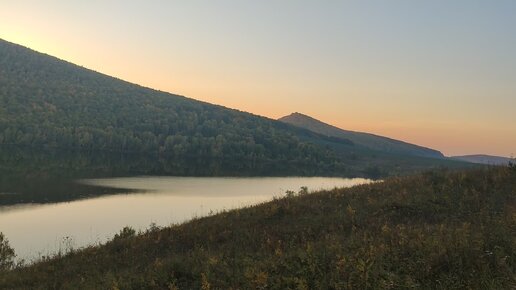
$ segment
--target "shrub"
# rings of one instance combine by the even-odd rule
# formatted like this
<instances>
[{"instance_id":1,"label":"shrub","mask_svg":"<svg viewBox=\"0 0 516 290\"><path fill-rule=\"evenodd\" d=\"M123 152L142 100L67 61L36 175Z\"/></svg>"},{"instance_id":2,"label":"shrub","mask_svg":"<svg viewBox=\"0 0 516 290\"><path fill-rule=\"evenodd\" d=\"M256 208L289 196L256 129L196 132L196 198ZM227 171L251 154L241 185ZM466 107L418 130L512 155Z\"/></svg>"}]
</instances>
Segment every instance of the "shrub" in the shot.
<instances>
[{"instance_id":1,"label":"shrub","mask_svg":"<svg viewBox=\"0 0 516 290\"><path fill-rule=\"evenodd\" d=\"M14 265L14 261L15 255L14 249L10 248L9 241L7 240L2 232L0 232L0 271L3 271L11 269Z\"/></svg>"},{"instance_id":2,"label":"shrub","mask_svg":"<svg viewBox=\"0 0 516 290\"><path fill-rule=\"evenodd\" d=\"M134 229L130 227L126 226L120 232L114 236L113 241L121 240L130 238L135 236L136 233Z\"/></svg>"}]
</instances>

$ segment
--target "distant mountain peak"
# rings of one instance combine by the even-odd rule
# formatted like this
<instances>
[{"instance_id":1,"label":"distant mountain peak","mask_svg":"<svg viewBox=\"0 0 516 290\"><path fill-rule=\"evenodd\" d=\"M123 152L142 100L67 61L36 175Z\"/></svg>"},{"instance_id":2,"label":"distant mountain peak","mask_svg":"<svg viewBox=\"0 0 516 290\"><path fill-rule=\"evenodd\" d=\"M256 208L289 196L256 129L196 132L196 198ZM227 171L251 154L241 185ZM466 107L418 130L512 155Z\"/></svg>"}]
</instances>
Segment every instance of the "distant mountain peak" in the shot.
<instances>
[{"instance_id":1,"label":"distant mountain peak","mask_svg":"<svg viewBox=\"0 0 516 290\"><path fill-rule=\"evenodd\" d=\"M279 120L283 119L294 118L305 118L314 120L318 121L320 121L308 115L298 112L294 112L290 114L279 119Z\"/></svg>"},{"instance_id":2,"label":"distant mountain peak","mask_svg":"<svg viewBox=\"0 0 516 290\"><path fill-rule=\"evenodd\" d=\"M444 158L444 155L440 152L436 150L394 139L368 133L345 130L323 122L305 114L297 112L294 112L277 120L321 134L333 137L337 137L347 139L364 147L375 150L394 154L407 155L436 158Z\"/></svg>"}]
</instances>

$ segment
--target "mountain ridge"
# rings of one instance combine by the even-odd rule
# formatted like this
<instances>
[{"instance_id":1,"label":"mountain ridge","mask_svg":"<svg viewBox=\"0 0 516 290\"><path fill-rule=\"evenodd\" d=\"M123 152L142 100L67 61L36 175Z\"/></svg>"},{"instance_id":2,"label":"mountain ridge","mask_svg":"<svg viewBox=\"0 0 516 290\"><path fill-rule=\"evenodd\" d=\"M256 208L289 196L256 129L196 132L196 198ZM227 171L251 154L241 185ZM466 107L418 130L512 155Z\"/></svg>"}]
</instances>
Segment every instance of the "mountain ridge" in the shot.
<instances>
[{"instance_id":1,"label":"mountain ridge","mask_svg":"<svg viewBox=\"0 0 516 290\"><path fill-rule=\"evenodd\" d=\"M452 159L469 162L472 163L482 164L493 165L506 165L510 163L510 162L514 162L514 159L512 158L505 157L492 155L482 154L474 154L470 155L451 156Z\"/></svg>"},{"instance_id":2,"label":"mountain ridge","mask_svg":"<svg viewBox=\"0 0 516 290\"><path fill-rule=\"evenodd\" d=\"M325 123L310 116L297 112L280 118L278 120L289 124L310 130L317 133L335 137L339 137L348 139L355 143L374 150L397 154L405 154L423 157L438 158L440 159L445 157L440 151L426 147L391 138L369 133L347 130L339 128L330 124Z\"/></svg>"}]
</instances>

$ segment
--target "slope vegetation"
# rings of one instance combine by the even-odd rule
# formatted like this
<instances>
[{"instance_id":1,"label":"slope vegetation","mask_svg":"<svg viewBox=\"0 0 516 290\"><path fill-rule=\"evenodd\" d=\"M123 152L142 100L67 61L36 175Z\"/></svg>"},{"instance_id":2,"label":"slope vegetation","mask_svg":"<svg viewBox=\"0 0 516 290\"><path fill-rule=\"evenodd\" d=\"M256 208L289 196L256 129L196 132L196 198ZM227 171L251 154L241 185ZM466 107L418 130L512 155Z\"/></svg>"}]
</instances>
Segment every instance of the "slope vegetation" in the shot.
<instances>
[{"instance_id":1,"label":"slope vegetation","mask_svg":"<svg viewBox=\"0 0 516 290\"><path fill-rule=\"evenodd\" d=\"M81 150L89 152L108 151L119 153L151 154L161 170L156 170L153 174L174 174L178 165L210 163L209 170L187 172L194 175L246 174L251 175L330 175L379 177L391 174L400 174L437 166L464 167L462 162L434 161L424 158L405 158L411 155L398 155L390 153L407 153L392 151L387 153L371 149L343 136L322 134L266 118L143 87L95 72L0 39L0 145L7 145Z\"/></svg>"},{"instance_id":2,"label":"slope vegetation","mask_svg":"<svg viewBox=\"0 0 516 290\"><path fill-rule=\"evenodd\" d=\"M505 167L461 172L438 171L400 178L390 178L383 182L350 188L312 193L302 192L256 206L222 213L163 229L152 228L138 236L129 228L125 228L110 242L102 246L91 247L0 274L0 288L11 289L234 289L514 289L516 271L516 168Z\"/></svg>"},{"instance_id":3,"label":"slope vegetation","mask_svg":"<svg viewBox=\"0 0 516 290\"><path fill-rule=\"evenodd\" d=\"M0 144L7 144L69 148L85 150L108 150L118 152L131 152L159 154L168 158L184 157L222 158L242 163L287 163L293 168L329 164L332 170L339 171L339 162L330 150L314 144L328 138L265 118L171 94L146 88L104 75L5 41L0 40ZM330 141L353 146L351 142L341 139Z\"/></svg>"}]
</instances>

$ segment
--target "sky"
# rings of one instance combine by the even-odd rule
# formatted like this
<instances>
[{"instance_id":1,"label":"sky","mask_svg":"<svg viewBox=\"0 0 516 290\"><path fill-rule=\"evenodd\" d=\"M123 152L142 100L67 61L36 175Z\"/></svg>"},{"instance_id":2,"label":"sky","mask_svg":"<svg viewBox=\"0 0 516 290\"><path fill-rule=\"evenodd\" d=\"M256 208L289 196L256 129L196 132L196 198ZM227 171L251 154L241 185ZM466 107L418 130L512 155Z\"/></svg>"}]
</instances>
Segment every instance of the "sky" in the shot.
<instances>
[{"instance_id":1,"label":"sky","mask_svg":"<svg viewBox=\"0 0 516 290\"><path fill-rule=\"evenodd\" d=\"M246 1L197 1L45 0L0 0L0 38L20 44L94 70L145 86L277 119L293 112L301 112L344 129L374 133L437 149L448 155L485 153L510 157L516 150L516 1L437 0L433 1L394 0L390 1Z\"/></svg>"}]
</instances>

